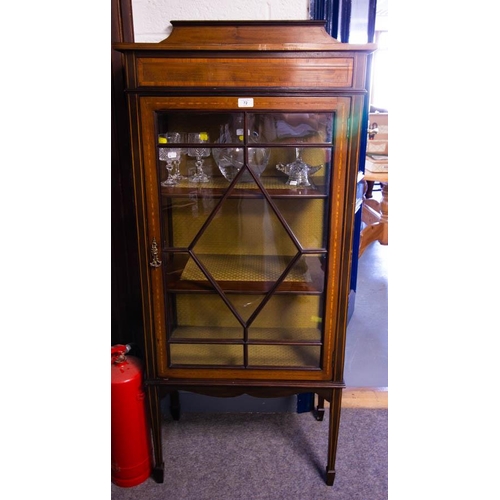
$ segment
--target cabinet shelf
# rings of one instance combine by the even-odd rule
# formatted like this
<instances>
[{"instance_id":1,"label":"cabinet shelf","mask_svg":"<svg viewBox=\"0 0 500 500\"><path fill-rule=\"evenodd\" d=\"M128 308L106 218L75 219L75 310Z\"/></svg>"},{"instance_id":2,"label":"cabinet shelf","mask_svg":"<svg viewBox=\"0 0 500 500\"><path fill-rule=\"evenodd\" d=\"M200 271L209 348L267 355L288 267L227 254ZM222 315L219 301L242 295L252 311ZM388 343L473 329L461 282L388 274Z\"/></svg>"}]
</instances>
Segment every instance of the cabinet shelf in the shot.
<instances>
[{"instance_id":1,"label":"cabinet shelf","mask_svg":"<svg viewBox=\"0 0 500 500\"><path fill-rule=\"evenodd\" d=\"M197 256L224 292L235 293L267 293L273 286L282 273L291 257L279 256L271 258L269 256L263 261L262 256L248 255L201 255ZM175 253L166 256L168 270L166 274L167 287L170 292L192 291L199 292L215 292L214 288L195 262L189 258L189 254L179 254ZM277 289L275 293L288 293L319 294L323 292L324 275L321 262L317 255L305 257L304 261L299 261L290 271Z\"/></svg>"},{"instance_id":2,"label":"cabinet shelf","mask_svg":"<svg viewBox=\"0 0 500 500\"><path fill-rule=\"evenodd\" d=\"M327 194L325 185L319 184L315 184L314 179L310 178L311 186L294 188L286 185L287 176L268 176L259 178L268 193L272 198L277 198L281 197L288 198L303 197L318 198L326 198ZM193 183L186 179L171 187L161 187L161 195L167 197L186 197L195 193L209 196L213 198L220 198L226 193L230 184L224 177L213 176L208 183ZM236 184L234 188L229 195L230 198L261 198L264 196L255 182L241 182Z\"/></svg>"},{"instance_id":3,"label":"cabinet shelf","mask_svg":"<svg viewBox=\"0 0 500 500\"><path fill-rule=\"evenodd\" d=\"M249 344L304 345L321 345L321 331L316 328L273 328L251 327L249 330L248 341L244 341L244 332L243 327L213 327L205 326L201 327L189 326L179 326L175 327L169 340L170 343L198 343Z\"/></svg>"},{"instance_id":4,"label":"cabinet shelf","mask_svg":"<svg viewBox=\"0 0 500 500\"><path fill-rule=\"evenodd\" d=\"M170 343L171 366L191 366L195 368L214 365L224 368L240 367L245 368L272 367L276 369L284 369L288 368L301 369L319 368L321 356L321 344L275 344L263 343L259 344L227 343ZM246 363L244 350L247 350L248 361Z\"/></svg>"}]
</instances>

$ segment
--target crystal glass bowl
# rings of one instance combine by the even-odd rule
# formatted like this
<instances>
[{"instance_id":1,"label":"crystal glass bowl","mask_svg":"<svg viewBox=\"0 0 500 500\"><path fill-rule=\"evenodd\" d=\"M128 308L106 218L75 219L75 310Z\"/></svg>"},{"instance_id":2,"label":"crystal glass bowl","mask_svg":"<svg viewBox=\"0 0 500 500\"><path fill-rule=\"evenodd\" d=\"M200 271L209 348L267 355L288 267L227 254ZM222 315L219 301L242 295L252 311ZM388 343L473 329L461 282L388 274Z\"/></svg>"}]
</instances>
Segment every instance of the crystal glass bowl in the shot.
<instances>
[{"instance_id":1,"label":"crystal glass bowl","mask_svg":"<svg viewBox=\"0 0 500 500\"><path fill-rule=\"evenodd\" d=\"M240 147L232 147L230 148L212 148L212 155L225 179L230 182L233 180L244 165L244 149ZM248 166L259 178L269 162L270 152L269 148L262 148L250 147L248 150ZM252 182L253 178L248 171L245 171L239 179L240 182Z\"/></svg>"},{"instance_id":2,"label":"crystal glass bowl","mask_svg":"<svg viewBox=\"0 0 500 500\"><path fill-rule=\"evenodd\" d=\"M301 157L302 148L296 148L296 158L292 163L284 164L280 163L276 165L276 169L288 175L287 185L294 186L303 186L308 187L312 185L309 181L309 176L312 175L321 169L323 165L312 166L304 162Z\"/></svg>"}]
</instances>

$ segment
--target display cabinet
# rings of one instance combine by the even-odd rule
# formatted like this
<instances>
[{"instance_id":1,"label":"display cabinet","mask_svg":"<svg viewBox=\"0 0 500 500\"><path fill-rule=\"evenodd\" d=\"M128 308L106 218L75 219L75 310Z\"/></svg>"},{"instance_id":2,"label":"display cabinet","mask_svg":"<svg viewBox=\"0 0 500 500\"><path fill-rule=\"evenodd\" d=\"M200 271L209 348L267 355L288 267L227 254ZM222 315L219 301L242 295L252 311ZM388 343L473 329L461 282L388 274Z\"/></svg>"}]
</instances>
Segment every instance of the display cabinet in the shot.
<instances>
[{"instance_id":1,"label":"display cabinet","mask_svg":"<svg viewBox=\"0 0 500 500\"><path fill-rule=\"evenodd\" d=\"M342 44L327 35L322 21L213 22L174 21L171 36L159 43L114 44L114 48L124 54L132 140L132 159L138 234L145 351L145 383L152 426L155 480L163 482L160 398L182 390L217 396L253 395L259 397L275 397L310 392L318 395L317 419L321 421L325 400L329 401L329 445L326 451L326 482L333 485L341 402L354 213L357 186L361 119L366 99L366 61L375 46Z\"/></svg>"}]
</instances>

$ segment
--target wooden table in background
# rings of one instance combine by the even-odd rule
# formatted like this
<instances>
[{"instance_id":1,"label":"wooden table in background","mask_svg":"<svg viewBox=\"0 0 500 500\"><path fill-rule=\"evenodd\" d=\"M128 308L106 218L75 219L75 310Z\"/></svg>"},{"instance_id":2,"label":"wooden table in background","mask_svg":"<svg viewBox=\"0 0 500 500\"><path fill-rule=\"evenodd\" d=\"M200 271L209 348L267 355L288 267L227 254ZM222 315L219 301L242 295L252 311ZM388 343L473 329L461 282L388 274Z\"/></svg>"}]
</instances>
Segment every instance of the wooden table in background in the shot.
<instances>
[{"instance_id":1,"label":"wooden table in background","mask_svg":"<svg viewBox=\"0 0 500 500\"><path fill-rule=\"evenodd\" d=\"M388 245L388 172L373 172L366 170L364 176L365 183L368 181L380 182L382 186L382 197L380 202L374 199L363 199L362 222L367 225L361 230L359 253L359 259L368 245L375 241L379 241L383 245Z\"/></svg>"}]
</instances>

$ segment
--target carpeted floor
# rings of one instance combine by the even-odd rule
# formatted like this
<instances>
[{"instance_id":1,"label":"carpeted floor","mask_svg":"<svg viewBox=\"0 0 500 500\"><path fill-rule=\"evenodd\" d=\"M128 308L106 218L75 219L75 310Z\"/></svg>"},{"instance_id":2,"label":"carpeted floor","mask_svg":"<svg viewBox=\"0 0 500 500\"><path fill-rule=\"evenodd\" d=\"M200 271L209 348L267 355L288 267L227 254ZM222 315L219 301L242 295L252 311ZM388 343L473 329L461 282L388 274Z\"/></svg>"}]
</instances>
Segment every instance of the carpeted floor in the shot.
<instances>
[{"instance_id":1,"label":"carpeted floor","mask_svg":"<svg viewBox=\"0 0 500 500\"><path fill-rule=\"evenodd\" d=\"M388 409L359 409L343 408L340 429L336 468L336 479L333 487L325 486L324 477L326 463L328 428L327 412L323 422L316 421L311 413L183 413L179 421L165 420L164 434L165 483L157 484L151 478L134 488L122 488L111 484L111 499L116 500L304 500L327 498L338 500L386 500L388 496Z\"/></svg>"}]
</instances>

